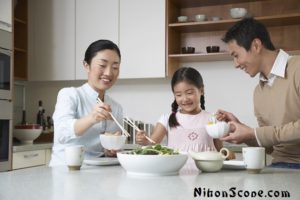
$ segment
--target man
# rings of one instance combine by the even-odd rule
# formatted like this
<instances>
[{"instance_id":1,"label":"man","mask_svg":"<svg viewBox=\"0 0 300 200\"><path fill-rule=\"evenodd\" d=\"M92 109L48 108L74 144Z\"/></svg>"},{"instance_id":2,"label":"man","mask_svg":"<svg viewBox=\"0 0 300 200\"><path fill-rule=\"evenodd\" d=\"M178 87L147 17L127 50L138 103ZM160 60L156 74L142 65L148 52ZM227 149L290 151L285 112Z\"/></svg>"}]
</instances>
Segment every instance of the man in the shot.
<instances>
[{"instance_id":1,"label":"man","mask_svg":"<svg viewBox=\"0 0 300 200\"><path fill-rule=\"evenodd\" d=\"M268 32L263 24L252 18L245 18L237 23L229 29L222 40L227 43L229 51L235 62L236 68L241 69L254 78L259 73L259 83L256 87L254 93L254 110L259 126L258 128L252 128L242 123L231 113L221 110L218 111L217 119L228 121L231 125L232 129L230 134L221 140L233 143L245 143L252 146L261 146L266 147L269 152L272 152L272 165L279 167L300 168L300 56L289 56L284 50L276 50L272 43Z\"/></svg>"}]
</instances>

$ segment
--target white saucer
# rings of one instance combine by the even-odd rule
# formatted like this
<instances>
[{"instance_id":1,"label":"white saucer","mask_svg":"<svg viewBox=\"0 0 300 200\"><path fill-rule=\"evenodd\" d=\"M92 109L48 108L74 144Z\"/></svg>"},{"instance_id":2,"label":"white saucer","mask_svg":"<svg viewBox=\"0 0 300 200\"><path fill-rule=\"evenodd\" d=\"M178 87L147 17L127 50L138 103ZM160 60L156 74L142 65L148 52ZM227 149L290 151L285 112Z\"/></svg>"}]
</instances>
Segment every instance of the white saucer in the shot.
<instances>
[{"instance_id":1,"label":"white saucer","mask_svg":"<svg viewBox=\"0 0 300 200\"><path fill-rule=\"evenodd\" d=\"M221 168L226 169L246 169L246 164L245 166L244 161L240 160L230 160L226 161L226 159L223 163L223 167Z\"/></svg>"},{"instance_id":2,"label":"white saucer","mask_svg":"<svg viewBox=\"0 0 300 200\"><path fill-rule=\"evenodd\" d=\"M119 165L119 162L117 158L111 157L101 157L99 158L93 158L85 159L84 162L85 164L90 165L96 165L100 166L111 165Z\"/></svg>"}]
</instances>

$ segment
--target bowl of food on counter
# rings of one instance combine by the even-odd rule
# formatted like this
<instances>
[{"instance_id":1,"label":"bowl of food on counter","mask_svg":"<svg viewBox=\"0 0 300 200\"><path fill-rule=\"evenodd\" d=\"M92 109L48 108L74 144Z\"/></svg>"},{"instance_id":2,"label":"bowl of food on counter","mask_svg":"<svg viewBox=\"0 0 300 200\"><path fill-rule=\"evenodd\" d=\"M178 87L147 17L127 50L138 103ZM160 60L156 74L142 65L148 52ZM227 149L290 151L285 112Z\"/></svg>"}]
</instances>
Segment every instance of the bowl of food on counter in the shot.
<instances>
[{"instance_id":1,"label":"bowl of food on counter","mask_svg":"<svg viewBox=\"0 0 300 200\"><path fill-rule=\"evenodd\" d=\"M125 135L121 134L122 133L118 131L114 133L105 132L107 133L101 134L100 135L100 140L101 144L105 149L110 150L119 150L123 149L124 146L127 138Z\"/></svg>"},{"instance_id":2,"label":"bowl of food on counter","mask_svg":"<svg viewBox=\"0 0 300 200\"><path fill-rule=\"evenodd\" d=\"M133 150L129 151L118 152L117 157L121 165L127 172L127 174L131 175L154 176L159 176L174 175L178 174L180 169L184 166L188 158L188 154L182 154L175 150L171 148L166 147L159 144L154 145L146 146L137 148Z\"/></svg>"},{"instance_id":3,"label":"bowl of food on counter","mask_svg":"<svg viewBox=\"0 0 300 200\"><path fill-rule=\"evenodd\" d=\"M34 140L38 138L42 132L43 129L41 125L37 124L23 124L21 125L15 125L14 128L13 132L13 136L23 144L32 144Z\"/></svg>"}]
</instances>

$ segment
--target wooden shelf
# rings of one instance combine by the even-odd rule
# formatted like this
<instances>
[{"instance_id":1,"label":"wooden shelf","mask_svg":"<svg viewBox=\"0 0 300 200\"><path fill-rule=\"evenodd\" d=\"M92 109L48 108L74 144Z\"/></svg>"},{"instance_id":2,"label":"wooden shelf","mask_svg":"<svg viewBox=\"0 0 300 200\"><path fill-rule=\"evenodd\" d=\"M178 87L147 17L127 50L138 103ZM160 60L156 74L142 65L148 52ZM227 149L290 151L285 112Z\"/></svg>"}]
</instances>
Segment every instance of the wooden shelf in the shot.
<instances>
[{"instance_id":1,"label":"wooden shelf","mask_svg":"<svg viewBox=\"0 0 300 200\"><path fill-rule=\"evenodd\" d=\"M14 20L16 22L26 25L27 23L27 22L21 19L15 17Z\"/></svg>"},{"instance_id":2,"label":"wooden shelf","mask_svg":"<svg viewBox=\"0 0 300 200\"><path fill-rule=\"evenodd\" d=\"M232 60L232 58L229 54L228 52L221 52L219 53L204 53L186 54L172 54L168 56L171 60L172 59L182 62L197 62L214 61L231 60Z\"/></svg>"},{"instance_id":3,"label":"wooden shelf","mask_svg":"<svg viewBox=\"0 0 300 200\"><path fill-rule=\"evenodd\" d=\"M230 9L236 7L243 7L247 10L249 15L252 15L266 26L270 34L272 41L276 48L280 48L286 50L291 55L300 55L300 8L299 0L285 0L283 5L281 0L200 0L167 0L166 12L167 50L166 48L167 61L166 66L167 76L171 77L176 70L184 63L189 62L199 62L214 61L233 60L227 51L227 46L220 40L228 29L241 19L233 19L230 15ZM212 45L220 46L221 53L210 53L180 54L182 47L191 46L195 48L197 52L206 52L205 47ZM205 14L208 20L203 22L196 22L193 20L196 14ZM190 21L183 23L177 23L177 17L182 15L188 17ZM217 21L210 20L215 16L219 17L223 20Z\"/></svg>"},{"instance_id":4,"label":"wooden shelf","mask_svg":"<svg viewBox=\"0 0 300 200\"><path fill-rule=\"evenodd\" d=\"M16 47L14 47L14 50L20 52L27 53L27 50L25 49L20 48Z\"/></svg>"},{"instance_id":5,"label":"wooden shelf","mask_svg":"<svg viewBox=\"0 0 300 200\"><path fill-rule=\"evenodd\" d=\"M28 37L28 22L27 24L28 16L28 1L26 0L17 0L14 9L14 28L13 32L14 42L14 57L13 55L14 63L14 76L15 80L27 80L28 74L27 75L28 57Z\"/></svg>"},{"instance_id":6,"label":"wooden shelf","mask_svg":"<svg viewBox=\"0 0 300 200\"><path fill-rule=\"evenodd\" d=\"M232 60L234 59L230 56L229 52L221 52L219 53L203 53L185 54L172 54L168 55L169 59L170 59L181 62L202 62L217 61L221 61ZM300 55L300 50L285 50L291 55Z\"/></svg>"},{"instance_id":7,"label":"wooden shelf","mask_svg":"<svg viewBox=\"0 0 300 200\"><path fill-rule=\"evenodd\" d=\"M226 30L240 20L241 19L227 19L229 20L212 21L196 22L174 23L169 24L169 28L173 28L177 31L179 31L183 33L196 32L211 31L215 31ZM284 26L295 25L299 24L300 20L300 13L295 13L291 14L287 14L271 16L256 17L255 19L259 20L267 26Z\"/></svg>"},{"instance_id":8,"label":"wooden shelf","mask_svg":"<svg viewBox=\"0 0 300 200\"><path fill-rule=\"evenodd\" d=\"M259 1L267 1L265 0L224 0L200 0L197 1L193 0L175 0L171 1L178 7L183 8L189 8L205 6L217 5L234 4L239 3L243 3Z\"/></svg>"}]
</instances>

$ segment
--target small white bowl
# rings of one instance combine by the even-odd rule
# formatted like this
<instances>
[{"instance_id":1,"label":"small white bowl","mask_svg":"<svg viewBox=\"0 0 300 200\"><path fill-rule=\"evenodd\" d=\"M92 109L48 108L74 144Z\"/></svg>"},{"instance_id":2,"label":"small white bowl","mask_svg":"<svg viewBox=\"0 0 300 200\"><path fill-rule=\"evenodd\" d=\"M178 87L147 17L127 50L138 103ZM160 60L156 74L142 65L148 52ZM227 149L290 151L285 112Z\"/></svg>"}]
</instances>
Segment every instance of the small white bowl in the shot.
<instances>
[{"instance_id":1,"label":"small white bowl","mask_svg":"<svg viewBox=\"0 0 300 200\"><path fill-rule=\"evenodd\" d=\"M222 18L218 16L215 16L211 17L212 21L220 21Z\"/></svg>"},{"instance_id":2,"label":"small white bowl","mask_svg":"<svg viewBox=\"0 0 300 200\"><path fill-rule=\"evenodd\" d=\"M186 16L178 16L177 18L178 22L187 22L188 21L188 17Z\"/></svg>"},{"instance_id":3,"label":"small white bowl","mask_svg":"<svg viewBox=\"0 0 300 200\"><path fill-rule=\"evenodd\" d=\"M179 170L183 167L186 162L188 158L188 155L184 154L170 155L138 155L128 154L128 152L118 152L117 155L119 161L121 165L127 172L127 174L131 175L152 176L161 176L174 175L178 174Z\"/></svg>"},{"instance_id":4,"label":"small white bowl","mask_svg":"<svg viewBox=\"0 0 300 200\"><path fill-rule=\"evenodd\" d=\"M206 19L206 15L204 14L197 14L199 15L195 15L195 21L199 22L207 20Z\"/></svg>"},{"instance_id":5,"label":"small white bowl","mask_svg":"<svg viewBox=\"0 0 300 200\"><path fill-rule=\"evenodd\" d=\"M13 132L13 136L19 140L22 144L32 144L34 140L38 138L42 132L42 126L41 126L37 124L28 124L26 125L16 125Z\"/></svg>"},{"instance_id":6,"label":"small white bowl","mask_svg":"<svg viewBox=\"0 0 300 200\"><path fill-rule=\"evenodd\" d=\"M230 10L230 14L232 18L241 18L245 16L246 16L247 12L248 11L244 8L231 8Z\"/></svg>"},{"instance_id":7,"label":"small white bowl","mask_svg":"<svg viewBox=\"0 0 300 200\"><path fill-rule=\"evenodd\" d=\"M100 140L101 144L105 149L110 150L119 150L123 149L124 145L125 145L126 139L127 137L124 135L120 135L104 134L100 134Z\"/></svg>"},{"instance_id":8,"label":"small white bowl","mask_svg":"<svg viewBox=\"0 0 300 200\"><path fill-rule=\"evenodd\" d=\"M207 124L205 127L208 134L213 138L220 138L225 136L229 133L230 125L228 123L221 121L222 122L218 122L214 124Z\"/></svg>"}]
</instances>

